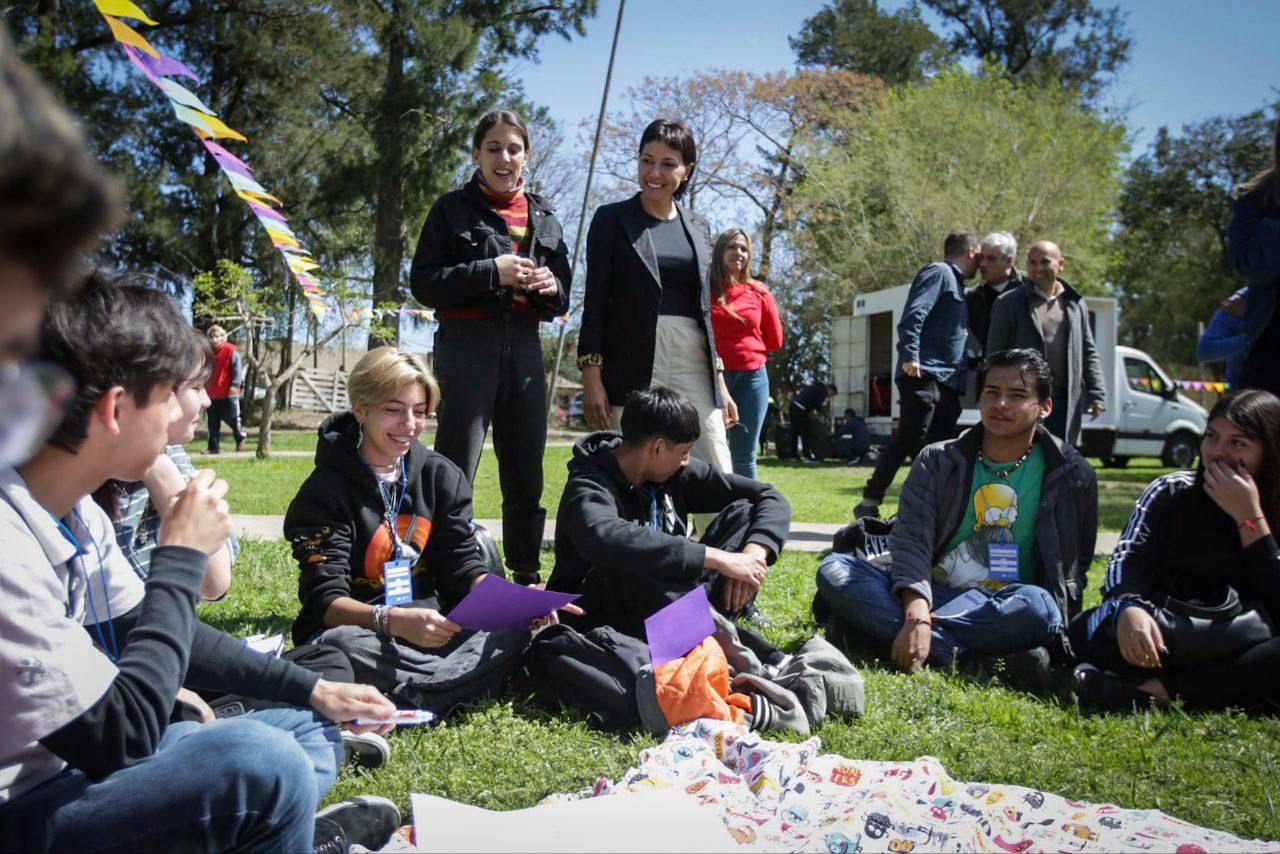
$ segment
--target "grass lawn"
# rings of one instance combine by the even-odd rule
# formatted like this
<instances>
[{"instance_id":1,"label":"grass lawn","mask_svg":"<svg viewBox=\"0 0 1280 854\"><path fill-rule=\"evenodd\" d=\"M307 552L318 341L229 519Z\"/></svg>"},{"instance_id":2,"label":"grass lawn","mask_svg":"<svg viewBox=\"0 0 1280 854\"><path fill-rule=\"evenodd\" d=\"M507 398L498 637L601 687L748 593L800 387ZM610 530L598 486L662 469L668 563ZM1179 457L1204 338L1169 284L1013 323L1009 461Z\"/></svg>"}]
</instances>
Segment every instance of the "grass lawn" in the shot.
<instances>
[{"instance_id":1,"label":"grass lawn","mask_svg":"<svg viewBox=\"0 0 1280 854\"><path fill-rule=\"evenodd\" d=\"M1224 829L1243 836L1280 839L1280 820L1274 806L1280 772L1280 730L1275 719L1229 714L1188 715L1178 710L1156 713L1093 716L1081 714L1068 695L1043 698L1011 691L996 683L947 672L929 672L912 678L874 663L858 662L867 682L868 710L863 719L827 722L818 732L826 749L855 759L908 760L926 754L938 757L956 779L1019 784L1091 801L1109 801L1128 808L1158 808L1184 820ZM366 792L394 798L409 821L408 793L428 792L491 808L529 807L545 794L590 786L599 775L617 778L654 739L646 735L616 737L590 730L572 713L547 714L530 706L523 698L509 698L475 707L432 729L416 728L393 734L393 761L372 774L345 769L331 800ZM206 621L235 634L287 630L296 609L296 571L282 542L245 542L231 592L223 601L201 606ZM785 649L818 631L809 614L817 556L785 554L762 594L761 607L775 623L766 633ZM845 469L781 469L805 477L848 477Z\"/></svg>"},{"instance_id":2,"label":"grass lawn","mask_svg":"<svg viewBox=\"0 0 1280 854\"><path fill-rule=\"evenodd\" d=\"M818 523L841 523L851 519L851 511L872 471L868 466L847 467L839 462L805 466L794 460L780 461L772 457L760 460L760 478L775 485L791 501L793 520ZM234 513L261 515L284 513L302 481L308 476L314 466L310 457L276 457L266 461L224 459L194 456L196 465L214 468L231 486L229 498ZM1167 470L1155 459L1139 459L1124 469L1101 469L1099 461L1093 461L1099 477L1100 529L1121 531L1138 496L1149 482ZM496 459L488 449L482 455L474 490L474 517L493 520L502 516ZM565 481L571 447L548 447L544 459L544 505L553 519ZM896 510L898 493L908 469L903 466L888 493L882 509L889 514ZM309 450L315 447L309 434L283 433L277 449L286 449L306 438Z\"/></svg>"}]
</instances>

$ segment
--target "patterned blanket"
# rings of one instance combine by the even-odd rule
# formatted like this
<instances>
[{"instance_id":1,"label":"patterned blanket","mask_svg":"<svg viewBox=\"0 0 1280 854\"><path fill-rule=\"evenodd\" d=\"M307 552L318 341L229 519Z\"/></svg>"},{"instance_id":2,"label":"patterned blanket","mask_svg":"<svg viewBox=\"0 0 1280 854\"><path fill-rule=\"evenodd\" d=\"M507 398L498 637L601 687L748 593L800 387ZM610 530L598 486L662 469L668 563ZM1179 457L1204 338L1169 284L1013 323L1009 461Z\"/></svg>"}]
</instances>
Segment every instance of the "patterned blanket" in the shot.
<instances>
[{"instance_id":1,"label":"patterned blanket","mask_svg":"<svg viewBox=\"0 0 1280 854\"><path fill-rule=\"evenodd\" d=\"M641 752L638 764L615 783L602 778L593 789L553 799L617 796L651 787L680 787L707 808L721 811L729 835L743 851L911 852L919 851L1145 851L1208 852L1280 850L1277 843L1243 840L1229 834L1188 824L1156 810L1128 810L1107 804L1089 804L1022 787L955 781L937 759L924 756L912 762L862 762L820 752L819 737L796 744L769 741L732 723L703 719L673 730L663 744Z\"/></svg>"}]
</instances>

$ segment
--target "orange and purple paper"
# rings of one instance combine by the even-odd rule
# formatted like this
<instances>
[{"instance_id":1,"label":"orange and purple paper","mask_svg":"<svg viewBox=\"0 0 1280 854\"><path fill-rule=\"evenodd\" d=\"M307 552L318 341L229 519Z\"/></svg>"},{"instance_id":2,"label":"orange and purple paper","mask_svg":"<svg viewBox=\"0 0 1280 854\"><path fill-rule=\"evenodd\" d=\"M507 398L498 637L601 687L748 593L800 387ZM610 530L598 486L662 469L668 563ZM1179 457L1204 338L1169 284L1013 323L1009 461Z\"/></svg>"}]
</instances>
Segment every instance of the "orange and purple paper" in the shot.
<instances>
[{"instance_id":1,"label":"orange and purple paper","mask_svg":"<svg viewBox=\"0 0 1280 854\"><path fill-rule=\"evenodd\" d=\"M650 649L652 666L656 666L685 656L706 638L715 633L715 624L705 587L700 584L690 592L646 618L645 623L646 638Z\"/></svg>"},{"instance_id":2,"label":"orange and purple paper","mask_svg":"<svg viewBox=\"0 0 1280 854\"><path fill-rule=\"evenodd\" d=\"M446 617L464 628L492 631L527 627L534 620L549 614L579 598L579 594L568 594L521 586L491 575L475 586Z\"/></svg>"}]
</instances>

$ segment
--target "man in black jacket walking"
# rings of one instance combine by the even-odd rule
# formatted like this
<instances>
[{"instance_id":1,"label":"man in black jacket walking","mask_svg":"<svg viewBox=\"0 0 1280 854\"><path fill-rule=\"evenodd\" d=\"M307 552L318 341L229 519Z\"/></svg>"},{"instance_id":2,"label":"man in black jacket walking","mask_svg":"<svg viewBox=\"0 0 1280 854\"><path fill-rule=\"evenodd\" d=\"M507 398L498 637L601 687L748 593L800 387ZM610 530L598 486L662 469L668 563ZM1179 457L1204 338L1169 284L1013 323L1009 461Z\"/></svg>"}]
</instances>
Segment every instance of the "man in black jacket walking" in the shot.
<instances>
[{"instance_id":1,"label":"man in black jacket walking","mask_svg":"<svg viewBox=\"0 0 1280 854\"><path fill-rule=\"evenodd\" d=\"M607 625L636 637L644 637L644 619L700 584L707 586L712 604L729 617L741 614L754 598L786 540L790 521L790 505L773 486L712 469L707 463L689 458L689 449L700 433L698 413L689 401L662 386L631 393L622 417L622 433L601 430L576 444L556 524L556 563L547 587L554 590L581 593L582 618L561 618L581 630ZM691 513L718 513L698 543L687 538L687 516Z\"/></svg>"}]
</instances>

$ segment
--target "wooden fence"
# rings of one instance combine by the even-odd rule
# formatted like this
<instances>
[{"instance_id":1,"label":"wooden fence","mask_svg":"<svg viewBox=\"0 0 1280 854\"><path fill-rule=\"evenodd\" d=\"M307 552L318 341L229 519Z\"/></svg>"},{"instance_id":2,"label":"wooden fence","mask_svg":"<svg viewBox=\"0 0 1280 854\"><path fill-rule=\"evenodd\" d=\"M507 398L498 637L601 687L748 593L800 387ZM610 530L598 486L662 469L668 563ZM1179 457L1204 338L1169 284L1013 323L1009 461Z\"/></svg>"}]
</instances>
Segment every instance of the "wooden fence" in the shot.
<instances>
[{"instance_id":1,"label":"wooden fence","mask_svg":"<svg viewBox=\"0 0 1280 854\"><path fill-rule=\"evenodd\" d=\"M336 412L350 408L346 372L313 368L303 368L296 372L289 386L289 408Z\"/></svg>"}]
</instances>

